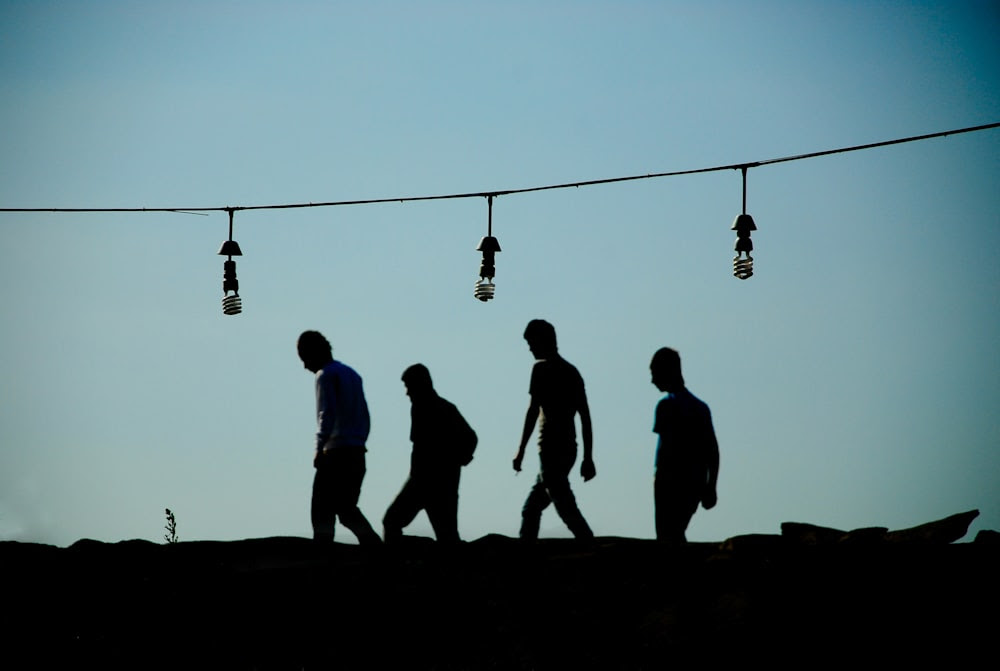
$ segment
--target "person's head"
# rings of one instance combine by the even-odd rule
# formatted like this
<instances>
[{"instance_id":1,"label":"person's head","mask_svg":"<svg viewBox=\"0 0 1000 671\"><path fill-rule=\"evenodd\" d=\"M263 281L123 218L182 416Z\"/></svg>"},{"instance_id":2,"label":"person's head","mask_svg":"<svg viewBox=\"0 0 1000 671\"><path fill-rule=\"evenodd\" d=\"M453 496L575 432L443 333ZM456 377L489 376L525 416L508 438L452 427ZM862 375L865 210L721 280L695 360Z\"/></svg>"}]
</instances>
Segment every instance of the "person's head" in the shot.
<instances>
[{"instance_id":1,"label":"person's head","mask_svg":"<svg viewBox=\"0 0 1000 671\"><path fill-rule=\"evenodd\" d=\"M528 344L531 352L537 358L543 358L553 355L557 353L557 345L555 329L549 322L539 319L534 319L529 322L524 333L524 337Z\"/></svg>"},{"instance_id":2,"label":"person's head","mask_svg":"<svg viewBox=\"0 0 1000 671\"><path fill-rule=\"evenodd\" d=\"M652 382L660 391L674 391L685 387L681 369L680 357L677 351L664 347L656 351L652 359L650 366Z\"/></svg>"},{"instance_id":3,"label":"person's head","mask_svg":"<svg viewBox=\"0 0 1000 671\"><path fill-rule=\"evenodd\" d=\"M417 363L407 368L403 373L401 378L406 388L407 394L413 400L420 397L426 396L433 392L433 386L429 370L422 364Z\"/></svg>"},{"instance_id":4,"label":"person's head","mask_svg":"<svg viewBox=\"0 0 1000 671\"><path fill-rule=\"evenodd\" d=\"M332 349L328 340L318 331L305 331L299 337L297 344L298 354L303 363L304 367L314 373L320 370L332 360Z\"/></svg>"}]
</instances>

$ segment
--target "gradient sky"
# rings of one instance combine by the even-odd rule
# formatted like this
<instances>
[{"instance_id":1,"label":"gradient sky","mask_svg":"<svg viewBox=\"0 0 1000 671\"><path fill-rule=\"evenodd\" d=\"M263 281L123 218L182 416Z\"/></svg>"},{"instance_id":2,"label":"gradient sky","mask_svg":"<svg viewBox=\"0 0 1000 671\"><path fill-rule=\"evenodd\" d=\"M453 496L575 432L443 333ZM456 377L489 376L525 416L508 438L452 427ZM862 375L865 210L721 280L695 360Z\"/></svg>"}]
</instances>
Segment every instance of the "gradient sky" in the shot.
<instances>
[{"instance_id":1,"label":"gradient sky","mask_svg":"<svg viewBox=\"0 0 1000 671\"><path fill-rule=\"evenodd\" d=\"M361 508L376 525L408 473L409 404L399 375L412 362L427 364L440 394L456 403L481 437L476 458L463 473L459 527L464 538L517 531L521 506L538 467L533 453L519 477L510 468L523 423L532 358L521 336L528 320L541 316L556 325L561 352L584 375L594 420L597 479L572 481L582 510L598 535L653 537L653 409L661 395L649 382L648 360L664 344L680 351L689 388L711 406L721 449L719 505L695 515L688 537L703 542L745 533L774 533L788 520L840 527L906 527L976 507L983 513L972 527L1000 529L1000 187L1000 129L749 170L747 210L756 219L754 278L732 278L733 220L741 208L741 175L733 171L498 197L492 229L499 242L495 300L485 305L472 297L488 210L483 199L236 213L242 316L222 316L220 305L226 214L0 214L0 538L68 545L79 538L162 540L165 507L175 511L181 540L310 535L308 508L315 415L313 380L296 357L295 340L304 328L325 332L338 357L363 375L373 421ZM746 162L1000 121L1000 6L995 2L174 2L10 2L0 5L0 207L219 207L478 192ZM553 511L543 517L543 536L569 535ZM423 514L407 531L431 535Z\"/></svg>"}]
</instances>

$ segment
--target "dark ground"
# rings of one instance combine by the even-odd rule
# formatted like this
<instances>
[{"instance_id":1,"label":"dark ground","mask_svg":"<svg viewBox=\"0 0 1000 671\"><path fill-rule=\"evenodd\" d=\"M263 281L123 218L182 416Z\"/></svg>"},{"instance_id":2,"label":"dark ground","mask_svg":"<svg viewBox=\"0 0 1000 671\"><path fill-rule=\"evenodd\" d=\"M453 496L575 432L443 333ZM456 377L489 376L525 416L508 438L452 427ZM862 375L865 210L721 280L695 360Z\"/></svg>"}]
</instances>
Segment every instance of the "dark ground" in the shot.
<instances>
[{"instance_id":1,"label":"dark ground","mask_svg":"<svg viewBox=\"0 0 1000 671\"><path fill-rule=\"evenodd\" d=\"M671 548L646 540L605 537L588 546L554 539L527 546L506 537L488 536L446 552L425 539L411 539L399 549L375 551L339 544L321 551L302 538L274 538L229 542L186 542L167 546L136 540L112 544L83 540L68 548L13 542L0 543L4 588L0 639L7 668L176 668L651 669L750 660L785 666L919 662L944 657L952 662L973 661L997 646L1000 545L993 542L955 544L864 542L809 543L783 536L745 536L727 542Z\"/></svg>"}]
</instances>

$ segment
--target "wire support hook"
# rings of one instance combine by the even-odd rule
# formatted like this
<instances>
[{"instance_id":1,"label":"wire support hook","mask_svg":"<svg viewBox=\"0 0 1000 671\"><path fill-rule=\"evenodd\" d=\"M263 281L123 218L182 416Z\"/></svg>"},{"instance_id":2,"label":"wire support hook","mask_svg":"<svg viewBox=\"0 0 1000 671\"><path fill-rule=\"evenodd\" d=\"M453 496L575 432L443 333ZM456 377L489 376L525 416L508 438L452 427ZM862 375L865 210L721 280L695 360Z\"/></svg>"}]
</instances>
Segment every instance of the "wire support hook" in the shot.
<instances>
[{"instance_id":1,"label":"wire support hook","mask_svg":"<svg viewBox=\"0 0 1000 671\"><path fill-rule=\"evenodd\" d=\"M488 204L488 236L492 236L492 212L493 200L496 194L489 194L486 196Z\"/></svg>"},{"instance_id":2,"label":"wire support hook","mask_svg":"<svg viewBox=\"0 0 1000 671\"><path fill-rule=\"evenodd\" d=\"M746 214L747 181L747 176L748 166L744 165L745 166L741 166L742 178L742 213Z\"/></svg>"}]
</instances>

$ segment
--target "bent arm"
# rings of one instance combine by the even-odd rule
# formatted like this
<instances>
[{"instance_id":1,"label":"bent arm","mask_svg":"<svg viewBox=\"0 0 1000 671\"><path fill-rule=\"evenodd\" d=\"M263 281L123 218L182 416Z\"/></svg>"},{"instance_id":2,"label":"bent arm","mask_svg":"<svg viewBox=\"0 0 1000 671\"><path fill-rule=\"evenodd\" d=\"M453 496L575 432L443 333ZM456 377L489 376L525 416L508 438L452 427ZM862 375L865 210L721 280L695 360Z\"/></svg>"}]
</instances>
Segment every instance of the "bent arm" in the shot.
<instances>
[{"instance_id":1,"label":"bent arm","mask_svg":"<svg viewBox=\"0 0 1000 671\"><path fill-rule=\"evenodd\" d=\"M519 452L523 453L533 431L540 412L540 406L533 398L526 413L519 449Z\"/></svg>"},{"instance_id":2,"label":"bent arm","mask_svg":"<svg viewBox=\"0 0 1000 671\"><path fill-rule=\"evenodd\" d=\"M335 406L336 402L336 392L329 375L319 375L316 381L317 414L318 430L316 440L316 449L318 453L323 451L325 445L333 433L336 420Z\"/></svg>"},{"instance_id":3,"label":"bent arm","mask_svg":"<svg viewBox=\"0 0 1000 671\"><path fill-rule=\"evenodd\" d=\"M591 417L587 400L584 393L579 409L581 424L581 430L584 450L583 459L581 466L581 474L585 482L596 476L596 468L593 461L593 438Z\"/></svg>"},{"instance_id":4,"label":"bent arm","mask_svg":"<svg viewBox=\"0 0 1000 671\"><path fill-rule=\"evenodd\" d=\"M520 444L516 455L513 462L515 471L520 471L521 463L523 460L527 443L533 431L539 415L540 407L533 397L527 411L525 417Z\"/></svg>"},{"instance_id":5,"label":"bent arm","mask_svg":"<svg viewBox=\"0 0 1000 671\"><path fill-rule=\"evenodd\" d=\"M584 453L583 457L585 461L593 461L593 442L591 417L586 397L584 395L579 411L581 423L581 429Z\"/></svg>"},{"instance_id":6,"label":"bent arm","mask_svg":"<svg viewBox=\"0 0 1000 671\"><path fill-rule=\"evenodd\" d=\"M708 486L711 491L715 492L717 482L720 462L718 446L713 433L708 462Z\"/></svg>"},{"instance_id":7,"label":"bent arm","mask_svg":"<svg viewBox=\"0 0 1000 671\"><path fill-rule=\"evenodd\" d=\"M717 483L720 461L718 445L713 426L709 419L706 449L707 478L705 492L702 499L702 504L705 509L710 509L715 506L717 499Z\"/></svg>"}]
</instances>

